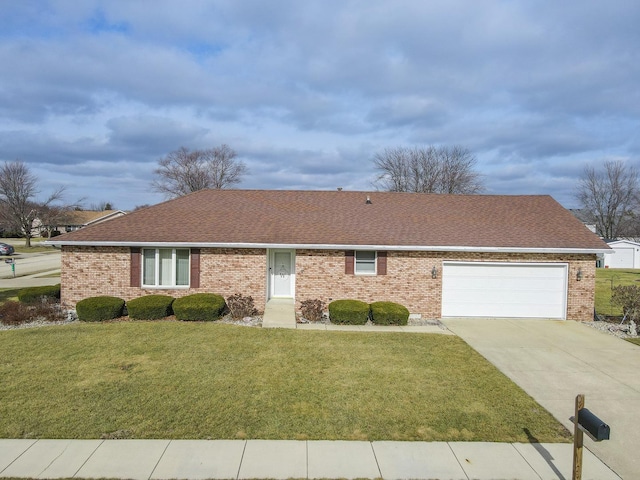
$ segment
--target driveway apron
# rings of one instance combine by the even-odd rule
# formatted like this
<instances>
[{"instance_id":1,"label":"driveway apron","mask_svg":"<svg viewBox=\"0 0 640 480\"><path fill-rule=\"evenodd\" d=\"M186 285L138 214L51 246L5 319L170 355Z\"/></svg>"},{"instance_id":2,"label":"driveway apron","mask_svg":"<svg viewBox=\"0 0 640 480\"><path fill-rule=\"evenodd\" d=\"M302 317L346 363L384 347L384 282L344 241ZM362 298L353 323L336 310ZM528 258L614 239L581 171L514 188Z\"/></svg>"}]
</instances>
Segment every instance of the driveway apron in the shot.
<instances>
[{"instance_id":1,"label":"driveway apron","mask_svg":"<svg viewBox=\"0 0 640 480\"><path fill-rule=\"evenodd\" d=\"M583 392L586 396L585 406L611 427L611 440L596 443L585 436L585 446L624 479L640 478L640 458L637 454L640 437L638 409L640 405L640 347L574 321L514 319L452 319L442 320L445 325L493 364L550 412L573 433L573 425L568 418L573 415L576 395Z\"/></svg>"}]
</instances>

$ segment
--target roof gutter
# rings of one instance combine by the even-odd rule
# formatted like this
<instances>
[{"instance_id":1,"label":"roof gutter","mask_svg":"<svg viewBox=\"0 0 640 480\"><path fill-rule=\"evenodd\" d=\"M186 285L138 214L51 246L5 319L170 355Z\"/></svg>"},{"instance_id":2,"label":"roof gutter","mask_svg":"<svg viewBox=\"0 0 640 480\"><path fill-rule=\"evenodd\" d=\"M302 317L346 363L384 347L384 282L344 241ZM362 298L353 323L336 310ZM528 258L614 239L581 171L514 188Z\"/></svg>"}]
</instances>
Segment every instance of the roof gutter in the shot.
<instances>
[{"instance_id":1,"label":"roof gutter","mask_svg":"<svg viewBox=\"0 0 640 480\"><path fill-rule=\"evenodd\" d=\"M611 248L594 248L556 247L552 248L544 247L498 247L462 246L386 245L361 245L339 244L283 244L261 243L214 243L192 242L119 242L99 241L95 242L77 241L62 241L48 240L43 244L58 246L136 247L173 248L236 248L249 249L253 248L264 249L300 249L323 250L365 250L388 251L416 251L449 252L492 253L542 253L551 254L555 253L562 254L603 254L612 252Z\"/></svg>"}]
</instances>

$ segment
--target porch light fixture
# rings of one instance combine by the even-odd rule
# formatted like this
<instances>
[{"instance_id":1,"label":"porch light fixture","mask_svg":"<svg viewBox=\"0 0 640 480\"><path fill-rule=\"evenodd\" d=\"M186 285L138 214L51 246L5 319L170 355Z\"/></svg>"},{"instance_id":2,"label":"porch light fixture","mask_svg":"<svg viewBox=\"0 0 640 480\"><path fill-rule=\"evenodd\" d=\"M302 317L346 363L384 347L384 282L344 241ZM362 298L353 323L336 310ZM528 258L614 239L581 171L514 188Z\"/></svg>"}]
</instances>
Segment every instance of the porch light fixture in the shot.
<instances>
[{"instance_id":1,"label":"porch light fixture","mask_svg":"<svg viewBox=\"0 0 640 480\"><path fill-rule=\"evenodd\" d=\"M581 268L582 267L579 267L576 276L576 280L581 282L583 275Z\"/></svg>"},{"instance_id":2,"label":"porch light fixture","mask_svg":"<svg viewBox=\"0 0 640 480\"><path fill-rule=\"evenodd\" d=\"M431 275L432 279L436 279L437 278L438 272L436 266L433 266L432 270L431 271Z\"/></svg>"}]
</instances>

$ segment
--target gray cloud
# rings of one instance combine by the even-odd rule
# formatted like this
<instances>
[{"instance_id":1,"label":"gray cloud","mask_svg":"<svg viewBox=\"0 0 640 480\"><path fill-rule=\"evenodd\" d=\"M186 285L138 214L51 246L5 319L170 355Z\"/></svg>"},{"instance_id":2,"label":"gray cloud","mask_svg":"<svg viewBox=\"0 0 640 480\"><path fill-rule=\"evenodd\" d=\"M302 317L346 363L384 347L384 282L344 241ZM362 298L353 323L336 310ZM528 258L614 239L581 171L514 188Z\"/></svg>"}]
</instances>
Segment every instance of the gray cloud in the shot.
<instances>
[{"instance_id":1,"label":"gray cloud","mask_svg":"<svg viewBox=\"0 0 640 480\"><path fill-rule=\"evenodd\" d=\"M375 173L370 160L377 150L394 145L462 144L473 150L491 193L551 193L563 202L572 202L566 192L588 162L613 156L639 162L640 67L640 4L623 0L609 2L573 1L542 5L533 1L446 2L335 0L320 2L270 1L174 1L139 2L94 0L79 2L54 0L47 2L9 2L0 6L0 62L5 67L0 78L0 160L22 158L36 168L57 168L54 177L80 191L100 195L103 187L120 194L124 208L143 203L157 158L182 145L197 149L226 142L237 150L252 172L242 185L251 188L369 188Z\"/></svg>"},{"instance_id":2,"label":"gray cloud","mask_svg":"<svg viewBox=\"0 0 640 480\"><path fill-rule=\"evenodd\" d=\"M148 155L163 155L184 145L192 145L199 146L200 139L207 133L207 129L196 125L177 121L167 118L148 115L137 115L133 116L112 118L105 125L110 129L109 138L109 145L131 151L142 152Z\"/></svg>"}]
</instances>

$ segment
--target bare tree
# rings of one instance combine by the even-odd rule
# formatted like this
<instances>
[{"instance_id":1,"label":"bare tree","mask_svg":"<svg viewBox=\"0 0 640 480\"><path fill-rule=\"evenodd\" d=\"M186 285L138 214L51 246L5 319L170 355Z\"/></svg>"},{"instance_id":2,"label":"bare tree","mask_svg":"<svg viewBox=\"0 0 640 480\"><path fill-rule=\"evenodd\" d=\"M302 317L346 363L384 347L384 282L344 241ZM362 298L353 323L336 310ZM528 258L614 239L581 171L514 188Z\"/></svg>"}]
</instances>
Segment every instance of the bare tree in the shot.
<instances>
[{"instance_id":1,"label":"bare tree","mask_svg":"<svg viewBox=\"0 0 640 480\"><path fill-rule=\"evenodd\" d=\"M13 228L12 222L7 220L11 217L8 214L8 210L5 204L0 201L0 237L12 236L14 226Z\"/></svg>"},{"instance_id":2,"label":"bare tree","mask_svg":"<svg viewBox=\"0 0 640 480\"><path fill-rule=\"evenodd\" d=\"M152 183L153 188L171 198L185 195L192 192L204 189L223 189L239 183L247 172L247 168L244 163L236 159L237 153L227 145L224 144L215 148L191 151L184 146L170 153L158 162L159 167L153 172L158 176Z\"/></svg>"},{"instance_id":3,"label":"bare tree","mask_svg":"<svg viewBox=\"0 0 640 480\"><path fill-rule=\"evenodd\" d=\"M38 211L38 219L40 223L39 227L41 236L44 233L49 238L62 232L54 233L58 226L71 223L71 216L74 210L74 206L62 205L49 205L47 206L42 206Z\"/></svg>"},{"instance_id":4,"label":"bare tree","mask_svg":"<svg viewBox=\"0 0 640 480\"><path fill-rule=\"evenodd\" d=\"M12 162L5 162L0 169L0 202L4 207L1 211L5 217L4 221L24 235L26 247L30 247L34 227L34 220L39 219L54 202L62 198L63 188L56 189L44 202L38 202L35 198L38 193L37 186L37 177L30 172L26 164L19 160Z\"/></svg>"},{"instance_id":5,"label":"bare tree","mask_svg":"<svg viewBox=\"0 0 640 480\"><path fill-rule=\"evenodd\" d=\"M596 233L604 238L611 239L617 238L621 235L631 236L632 231L638 228L637 217L638 208L640 204L640 196L639 173L636 167L628 166L623 161L605 161L602 170L597 170L592 166L585 167L583 175L579 181L575 196L596 226Z\"/></svg>"},{"instance_id":6,"label":"bare tree","mask_svg":"<svg viewBox=\"0 0 640 480\"><path fill-rule=\"evenodd\" d=\"M430 146L425 148L410 148L404 147L388 148L374 156L374 163L379 173L375 183L387 191L429 193L472 194L483 192L484 188L482 177L475 169L476 159L469 150L461 146L443 147Z\"/></svg>"}]
</instances>

